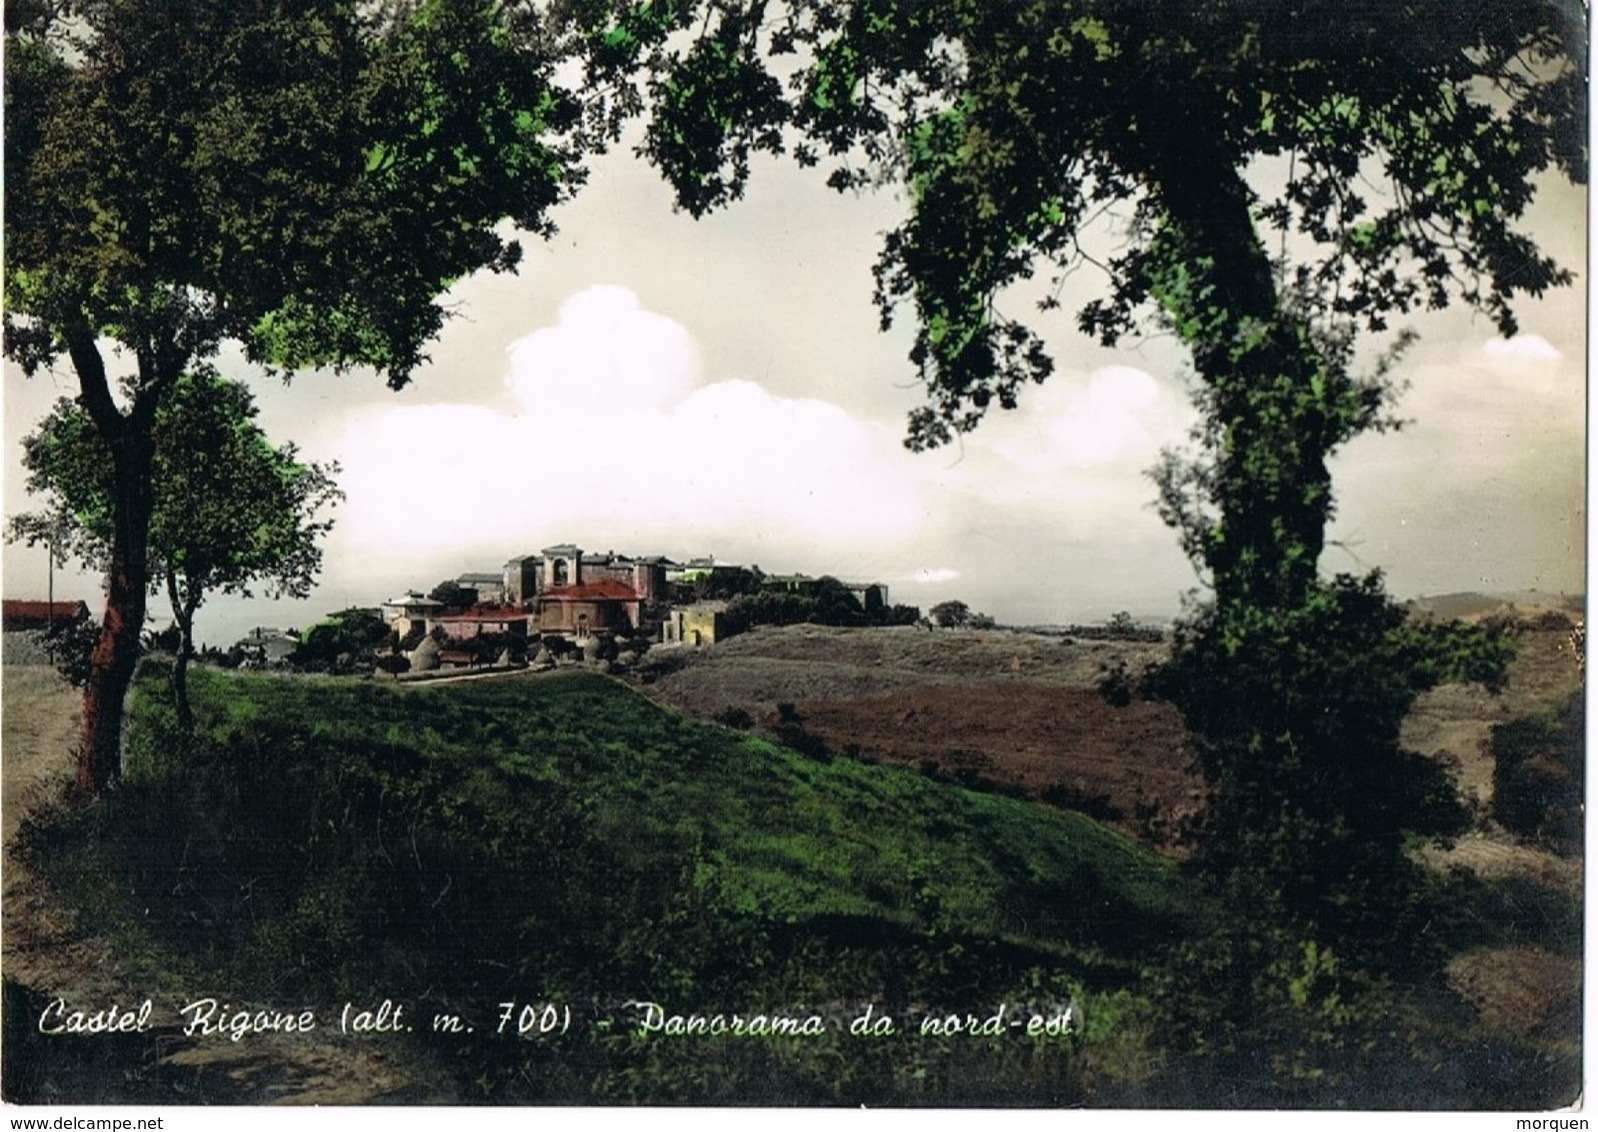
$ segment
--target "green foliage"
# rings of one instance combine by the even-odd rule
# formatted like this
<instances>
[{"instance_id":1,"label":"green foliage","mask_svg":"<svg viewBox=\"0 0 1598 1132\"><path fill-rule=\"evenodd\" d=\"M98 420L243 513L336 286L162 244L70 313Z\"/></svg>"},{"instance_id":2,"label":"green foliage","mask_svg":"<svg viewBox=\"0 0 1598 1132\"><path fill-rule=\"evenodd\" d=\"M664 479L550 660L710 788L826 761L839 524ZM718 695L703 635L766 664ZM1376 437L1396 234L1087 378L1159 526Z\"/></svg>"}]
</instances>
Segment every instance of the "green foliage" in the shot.
<instances>
[{"instance_id":1,"label":"green foliage","mask_svg":"<svg viewBox=\"0 0 1598 1132\"><path fill-rule=\"evenodd\" d=\"M641 151L670 175L680 204L696 217L743 194L751 150L781 151L780 127L787 115L780 82L767 71L754 52L759 30L758 16L746 17L741 7L721 12L714 27L674 61L670 74L652 82L650 93L656 107Z\"/></svg>"},{"instance_id":2,"label":"green foliage","mask_svg":"<svg viewBox=\"0 0 1598 1132\"><path fill-rule=\"evenodd\" d=\"M820 624L848 626L859 626L867 623L866 612L859 598L839 580L830 576L824 576L817 581L811 596L816 608L811 619Z\"/></svg>"},{"instance_id":3,"label":"green foliage","mask_svg":"<svg viewBox=\"0 0 1598 1132\"><path fill-rule=\"evenodd\" d=\"M761 592L764 581L764 574L758 570L737 566L716 566L711 568L686 571L687 582L679 584L679 600L699 601L720 600L730 600L742 595L754 595Z\"/></svg>"},{"instance_id":4,"label":"green foliage","mask_svg":"<svg viewBox=\"0 0 1598 1132\"><path fill-rule=\"evenodd\" d=\"M319 541L333 525L316 515L342 495L331 480L338 467L300 463L294 444L274 447L256 424L254 398L242 383L223 380L207 367L181 377L155 415L154 504L150 523L151 589L171 579L180 595L173 612L183 624L209 593L234 593L246 596L263 582L269 596L307 597L321 563ZM28 493L47 500L47 510L13 516L8 522L7 537L34 545L48 541L61 561L73 556L91 568L106 569L113 535L114 488L109 449L81 404L62 398L23 444Z\"/></svg>"},{"instance_id":5,"label":"green foliage","mask_svg":"<svg viewBox=\"0 0 1598 1132\"><path fill-rule=\"evenodd\" d=\"M965 602L957 600L947 600L931 607L929 614L934 623L943 628L962 628L971 622L971 611Z\"/></svg>"},{"instance_id":6,"label":"green foliage","mask_svg":"<svg viewBox=\"0 0 1598 1132\"><path fill-rule=\"evenodd\" d=\"M754 594L740 594L730 600L725 613L733 632L740 632L759 625L787 625L804 623L810 620L815 611L815 602L805 595L796 593L762 591Z\"/></svg>"},{"instance_id":7,"label":"green foliage","mask_svg":"<svg viewBox=\"0 0 1598 1132\"><path fill-rule=\"evenodd\" d=\"M1493 814L1511 832L1547 844L1563 853L1580 853L1584 839L1585 755L1585 697L1578 691L1557 710L1544 716L1519 719L1494 726L1491 744L1494 759L1493 786Z\"/></svg>"},{"instance_id":8,"label":"green foliage","mask_svg":"<svg viewBox=\"0 0 1598 1132\"><path fill-rule=\"evenodd\" d=\"M848 627L914 624L920 612L914 607L899 605L888 607L879 600L869 601L864 607L855 592L833 576L824 576L805 583L798 590L766 588L737 594L729 601L725 614L732 632L741 632L758 625L788 625L806 623Z\"/></svg>"},{"instance_id":9,"label":"green foliage","mask_svg":"<svg viewBox=\"0 0 1598 1132\"><path fill-rule=\"evenodd\" d=\"M572 119L533 40L510 37L494 5L466 0L429 0L385 27L366 23L350 3L328 0L289 11L264 3L124 1L85 7L73 23L50 9L7 28L7 307L57 341L76 325L183 364L213 353L223 338L241 341L252 359L295 368L314 364L373 365L402 384L443 319L434 297L456 279L484 265L512 266L519 252L495 234L494 225L506 216L535 231L569 178L570 155L546 140ZM355 284L380 277L382 288Z\"/></svg>"},{"instance_id":10,"label":"green foliage","mask_svg":"<svg viewBox=\"0 0 1598 1132\"><path fill-rule=\"evenodd\" d=\"M305 671L320 672L348 671L351 667L371 660L375 649L389 641L392 630L378 613L353 606L313 625L304 634L287 662L292 666Z\"/></svg>"},{"instance_id":11,"label":"green foliage","mask_svg":"<svg viewBox=\"0 0 1598 1132\"><path fill-rule=\"evenodd\" d=\"M91 655L100 630L91 618L57 620L48 630L40 634L41 642L45 644L53 656L56 668L69 683L78 688L84 687L87 683L92 664Z\"/></svg>"},{"instance_id":12,"label":"green foliage","mask_svg":"<svg viewBox=\"0 0 1598 1132\"><path fill-rule=\"evenodd\" d=\"M1174 701L1199 737L1202 763L1212 789L1208 836L1199 860L1237 899L1253 910L1253 922L1284 939L1327 941L1346 957L1377 966L1406 959L1413 923L1407 914L1422 877L1405 851L1414 838L1443 838L1463 831L1469 817L1442 765L1400 747L1399 727L1418 694L1446 680L1501 681L1512 647L1506 635L1478 627L1409 621L1373 575L1360 580L1343 576L1315 590L1309 606L1271 618L1213 606L1182 628L1173 661L1148 679L1150 691Z\"/></svg>"},{"instance_id":13,"label":"green foliage","mask_svg":"<svg viewBox=\"0 0 1598 1132\"><path fill-rule=\"evenodd\" d=\"M478 595L476 590L462 586L452 579L444 579L426 595L432 600L440 602L449 610L457 612L465 610L476 604Z\"/></svg>"},{"instance_id":14,"label":"green foliage","mask_svg":"<svg viewBox=\"0 0 1598 1132\"><path fill-rule=\"evenodd\" d=\"M256 424L254 400L244 384L222 380L208 365L177 380L154 414L148 538L150 589L165 587L174 619L172 653L180 658L176 688L180 709L186 693L185 663L193 649L193 618L207 597L220 592L251 596L252 588L263 584L271 596L307 597L322 563L319 542L333 525L319 514L342 496L332 478L338 467L299 462L294 444L274 447ZM76 557L94 569L109 570L117 500L113 453L89 414L79 403L62 399L23 444L28 491L46 501L46 510L14 516L7 523L7 537L34 545L44 541L59 558Z\"/></svg>"},{"instance_id":15,"label":"green foliage","mask_svg":"<svg viewBox=\"0 0 1598 1132\"><path fill-rule=\"evenodd\" d=\"M410 660L403 655L390 653L377 656L374 661L375 669L396 676L410 670Z\"/></svg>"}]
</instances>

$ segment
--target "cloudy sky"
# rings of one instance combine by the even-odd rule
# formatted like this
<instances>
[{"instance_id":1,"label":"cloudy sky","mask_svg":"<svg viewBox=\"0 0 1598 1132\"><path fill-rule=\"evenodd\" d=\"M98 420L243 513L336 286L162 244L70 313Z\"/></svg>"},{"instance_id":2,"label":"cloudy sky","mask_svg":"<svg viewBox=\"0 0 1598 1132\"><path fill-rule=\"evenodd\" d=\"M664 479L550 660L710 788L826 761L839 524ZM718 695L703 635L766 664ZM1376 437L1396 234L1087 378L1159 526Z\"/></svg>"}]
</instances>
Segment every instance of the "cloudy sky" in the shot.
<instances>
[{"instance_id":1,"label":"cloudy sky","mask_svg":"<svg viewBox=\"0 0 1598 1132\"><path fill-rule=\"evenodd\" d=\"M902 446L906 413L920 403L903 328L882 334L870 297L872 260L903 205L891 193L841 198L813 171L757 166L748 200L700 223L674 213L659 178L623 151L597 162L587 189L555 215L561 231L550 243L530 239L520 275L469 278L448 297L455 316L410 388L394 394L372 375L302 374L286 389L225 354L223 372L251 379L267 432L318 460L338 460L344 492L319 589L308 602L215 601L200 613L200 639L223 645L254 625L303 626L335 608L377 601L467 571L497 571L508 558L552 544L724 561L888 583L891 599L923 606L956 597L1011 624L1100 619L1121 608L1150 618L1174 614L1197 579L1153 511L1147 470L1163 447L1182 442L1190 422L1181 351L1160 337L1111 352L1076 334L1068 311L1032 318L1057 359L1056 376L951 448L913 455ZM1577 287L1522 306L1522 335L1503 342L1487 319L1457 310L1411 320L1423 337L1401 366L1403 431L1358 439L1335 462L1341 508L1323 566L1331 572L1382 567L1399 597L1462 590L1580 592L1584 573L1585 199L1577 189L1551 182L1530 222L1534 235L1583 276ZM66 365L28 381L8 365L5 381L5 510L26 510L18 440L74 382ZM3 590L8 597L45 596L44 551L6 546ZM97 577L58 570L55 594L100 603ZM1073 282L1078 302L1102 282L1085 270ZM1032 314L1019 296L1010 314Z\"/></svg>"}]
</instances>

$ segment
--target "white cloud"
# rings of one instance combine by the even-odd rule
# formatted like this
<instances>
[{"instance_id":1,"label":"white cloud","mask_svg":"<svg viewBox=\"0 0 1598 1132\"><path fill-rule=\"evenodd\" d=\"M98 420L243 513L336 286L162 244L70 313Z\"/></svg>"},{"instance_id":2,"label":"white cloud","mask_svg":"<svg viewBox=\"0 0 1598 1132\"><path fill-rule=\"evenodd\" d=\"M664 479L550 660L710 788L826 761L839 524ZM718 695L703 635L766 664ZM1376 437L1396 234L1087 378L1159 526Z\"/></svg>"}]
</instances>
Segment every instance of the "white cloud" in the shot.
<instances>
[{"instance_id":1,"label":"white cloud","mask_svg":"<svg viewBox=\"0 0 1598 1132\"><path fill-rule=\"evenodd\" d=\"M1409 422L1399 434L1360 436L1332 463L1340 509L1328 535L1351 548L1357 559L1335 558L1336 569L1383 565L1395 592L1411 594L1470 588L1572 588L1579 584L1581 557L1566 533L1581 524L1584 504L1585 386L1582 371L1540 335L1528 334L1513 338L1438 343L1401 372L1411 385L1395 408Z\"/></svg>"},{"instance_id":2,"label":"white cloud","mask_svg":"<svg viewBox=\"0 0 1598 1132\"><path fill-rule=\"evenodd\" d=\"M1539 334L1522 334L1510 339L1494 338L1485 343L1483 348L1486 353L1496 358L1508 358L1518 360L1541 361L1556 361L1562 356L1560 351Z\"/></svg>"},{"instance_id":3,"label":"white cloud","mask_svg":"<svg viewBox=\"0 0 1598 1132\"><path fill-rule=\"evenodd\" d=\"M1033 401L1028 414L1009 427L1003 417L997 419L995 450L1022 472L1034 475L1078 471L1139 469L1153 463L1161 447L1180 441L1185 434L1186 402L1164 391L1149 373L1131 366L1115 365L1097 369L1084 379L1062 374L1041 390L1029 392Z\"/></svg>"},{"instance_id":4,"label":"white cloud","mask_svg":"<svg viewBox=\"0 0 1598 1132\"><path fill-rule=\"evenodd\" d=\"M353 544L421 552L446 547L469 550L490 565L551 539L636 539L639 552L747 544L750 529L779 530L788 540L821 545L884 543L910 536L926 515L910 460L887 430L858 420L830 402L775 397L753 382L732 379L695 387L697 352L688 331L668 318L642 309L630 290L607 285L578 292L561 307L558 325L536 331L512 345L507 381L522 409L514 416L471 405L434 404L369 412L356 421L339 443Z\"/></svg>"},{"instance_id":5,"label":"white cloud","mask_svg":"<svg viewBox=\"0 0 1598 1132\"><path fill-rule=\"evenodd\" d=\"M1161 448L1183 443L1193 414L1184 391L1174 383L1158 381L1144 370L1117 364L1085 373L1062 370L1047 385L1026 391L1018 411L993 413L957 453L940 459L935 476L943 489L945 513L968 532L998 529L1048 531L1072 541L1092 539L1123 546L1152 538L1170 540L1151 507L1155 490L1144 473L1157 462Z\"/></svg>"},{"instance_id":6,"label":"white cloud","mask_svg":"<svg viewBox=\"0 0 1598 1132\"><path fill-rule=\"evenodd\" d=\"M921 584L941 584L953 581L960 577L960 571L952 568L924 568L911 577L911 581Z\"/></svg>"},{"instance_id":7,"label":"white cloud","mask_svg":"<svg viewBox=\"0 0 1598 1132\"><path fill-rule=\"evenodd\" d=\"M510 370L506 381L526 412L534 416L592 416L600 409L608 416L633 416L654 413L682 397L692 386L698 371L698 353L687 331L669 318L641 309L637 297L624 287L599 284L572 295L560 308L558 326L538 330L510 346Z\"/></svg>"}]
</instances>

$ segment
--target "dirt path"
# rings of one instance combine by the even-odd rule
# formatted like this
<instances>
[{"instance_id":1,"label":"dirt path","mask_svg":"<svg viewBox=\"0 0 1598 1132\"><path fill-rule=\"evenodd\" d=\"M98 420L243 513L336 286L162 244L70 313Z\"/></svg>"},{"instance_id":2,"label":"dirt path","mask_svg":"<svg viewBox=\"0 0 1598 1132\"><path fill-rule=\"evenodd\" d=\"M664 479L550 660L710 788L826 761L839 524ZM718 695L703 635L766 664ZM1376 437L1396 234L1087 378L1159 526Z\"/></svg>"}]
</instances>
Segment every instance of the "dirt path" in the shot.
<instances>
[{"instance_id":1,"label":"dirt path","mask_svg":"<svg viewBox=\"0 0 1598 1132\"><path fill-rule=\"evenodd\" d=\"M77 932L73 915L56 901L48 888L13 852L20 825L29 811L60 800L73 777L73 754L81 718L81 695L51 667L9 665L0 670L0 804L5 850L0 866L3 883L4 934L0 958L6 980L37 988L76 984L98 994L110 988L109 958L105 948Z\"/></svg>"},{"instance_id":2,"label":"dirt path","mask_svg":"<svg viewBox=\"0 0 1598 1132\"><path fill-rule=\"evenodd\" d=\"M263 1035L247 1043L185 1038L170 1020L149 1033L117 1038L40 1038L33 1023L57 995L75 1007L135 1003L152 994L131 977L109 943L86 930L70 907L12 851L26 813L60 798L73 777L73 756L81 715L81 696L50 667L9 665L0 670L0 809L3 813L3 945L0 954L5 983L5 1100L29 1103L290 1104L355 1105L404 1102L448 1103L456 1099L453 1085L440 1073L419 1067L404 1047L363 1045L331 1035Z\"/></svg>"},{"instance_id":3,"label":"dirt path","mask_svg":"<svg viewBox=\"0 0 1598 1132\"><path fill-rule=\"evenodd\" d=\"M52 667L11 665L0 670L0 765L4 766L0 788L0 832L7 847L11 844L25 811L66 787L73 775L73 752L81 722L81 696Z\"/></svg>"}]
</instances>

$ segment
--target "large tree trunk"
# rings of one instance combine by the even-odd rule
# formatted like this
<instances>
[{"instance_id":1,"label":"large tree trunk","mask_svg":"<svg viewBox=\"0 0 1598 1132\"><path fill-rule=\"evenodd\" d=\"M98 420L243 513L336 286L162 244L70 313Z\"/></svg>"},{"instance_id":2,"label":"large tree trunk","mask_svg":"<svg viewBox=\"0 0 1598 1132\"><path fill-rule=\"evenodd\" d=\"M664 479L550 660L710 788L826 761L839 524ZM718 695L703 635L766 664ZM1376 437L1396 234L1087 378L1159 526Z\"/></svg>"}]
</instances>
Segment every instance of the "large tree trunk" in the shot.
<instances>
[{"instance_id":1,"label":"large tree trunk","mask_svg":"<svg viewBox=\"0 0 1598 1132\"><path fill-rule=\"evenodd\" d=\"M119 778L123 706L139 656L148 585L148 536L153 503L154 411L172 373L162 373L148 355L140 357L140 380L130 410L124 415L113 402L102 357L91 333L81 328L67 333L69 352L79 377L82 402L111 451L114 489L113 536L107 580L107 603L99 638L91 655L91 669L84 697L83 727L76 778L78 789L95 795L102 792Z\"/></svg>"},{"instance_id":2,"label":"large tree trunk","mask_svg":"<svg viewBox=\"0 0 1598 1132\"><path fill-rule=\"evenodd\" d=\"M150 436L124 436L120 445L113 447L116 491L114 538L108 577L108 597L101 632L92 654L92 665L84 700L84 726L76 780L81 789L97 795L120 776L120 744L123 707L140 651L140 634L145 619L148 578L147 542L151 505L150 475L153 446Z\"/></svg>"},{"instance_id":3,"label":"large tree trunk","mask_svg":"<svg viewBox=\"0 0 1598 1132\"><path fill-rule=\"evenodd\" d=\"M1219 607L1281 612L1302 608L1315 585L1332 503L1327 457L1337 438L1328 426L1332 383L1323 380L1323 360L1300 315L1281 304L1273 266L1255 230L1246 183L1223 159L1194 146L1167 165L1158 183L1169 226L1158 241L1169 277L1155 281L1159 297L1193 351L1195 368L1211 393L1222 429L1217 471L1219 523L1203 549Z\"/></svg>"}]
</instances>

